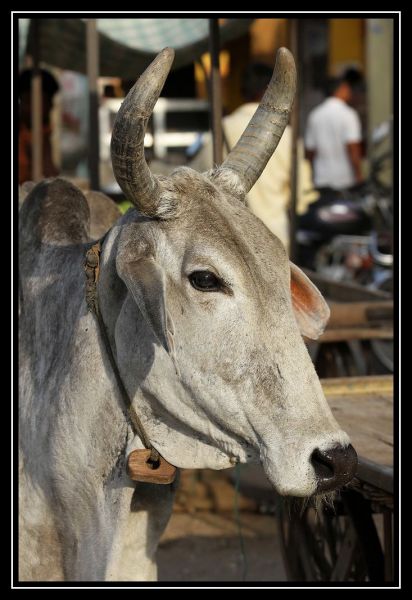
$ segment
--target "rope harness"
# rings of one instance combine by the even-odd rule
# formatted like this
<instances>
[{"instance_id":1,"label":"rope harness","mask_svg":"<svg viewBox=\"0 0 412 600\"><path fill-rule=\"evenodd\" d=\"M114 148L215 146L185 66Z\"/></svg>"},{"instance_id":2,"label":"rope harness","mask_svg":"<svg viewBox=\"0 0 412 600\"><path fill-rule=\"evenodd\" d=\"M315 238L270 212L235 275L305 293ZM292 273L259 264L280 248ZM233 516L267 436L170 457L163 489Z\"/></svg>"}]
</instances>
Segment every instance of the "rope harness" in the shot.
<instances>
[{"instance_id":1,"label":"rope harness","mask_svg":"<svg viewBox=\"0 0 412 600\"><path fill-rule=\"evenodd\" d=\"M86 285L86 301L89 311L93 313L97 321L99 329L120 393L121 399L134 434L139 436L146 450L135 450L130 453L127 459L127 471L130 477L135 481L166 484L170 483L175 479L176 468L165 460L151 444L143 425L133 406L120 374L111 346L107 332L100 310L98 300L97 287L100 271L100 265L101 243L104 237L87 250L85 263Z\"/></svg>"}]
</instances>

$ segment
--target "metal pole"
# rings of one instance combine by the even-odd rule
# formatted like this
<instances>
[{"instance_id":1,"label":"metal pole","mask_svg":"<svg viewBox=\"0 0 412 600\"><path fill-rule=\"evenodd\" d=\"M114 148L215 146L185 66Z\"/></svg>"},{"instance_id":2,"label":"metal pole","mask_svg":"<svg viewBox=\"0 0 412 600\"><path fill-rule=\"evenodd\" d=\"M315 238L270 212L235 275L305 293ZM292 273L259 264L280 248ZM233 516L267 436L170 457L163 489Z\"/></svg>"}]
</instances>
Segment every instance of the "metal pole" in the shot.
<instances>
[{"instance_id":1,"label":"metal pole","mask_svg":"<svg viewBox=\"0 0 412 600\"><path fill-rule=\"evenodd\" d=\"M297 217L296 213L298 198L298 179L299 175L298 154L298 143L300 122L299 121L299 78L298 78L295 98L291 117L292 137L291 160L291 184L290 207L290 245L289 254L292 261L295 261L297 257L296 233L297 225L296 227ZM298 19L291 19L291 51L298 67L299 61L298 30Z\"/></svg>"},{"instance_id":2,"label":"metal pole","mask_svg":"<svg viewBox=\"0 0 412 600\"><path fill-rule=\"evenodd\" d=\"M398 98L397 93L395 96L393 91L390 97L390 117L389 122L390 128L389 132L390 156L390 209L393 216L394 213L394 186L395 182L394 161L394 122L395 98ZM390 49L391 53L391 64L394 65L394 22L392 26L391 45ZM394 254L394 222L392 225L392 235L390 235L391 253L393 257ZM392 88L395 90L394 84L396 80L394 73L395 69L393 65L390 75Z\"/></svg>"},{"instance_id":3,"label":"metal pole","mask_svg":"<svg viewBox=\"0 0 412 600\"><path fill-rule=\"evenodd\" d=\"M211 118L213 137L213 158L214 164L220 165L223 160L222 145L223 147L222 122L222 108L221 87L219 63L219 51L220 47L219 38L219 28L218 19L209 19L209 48L211 59L211 74L210 81L211 97L210 101L211 109Z\"/></svg>"},{"instance_id":4,"label":"metal pole","mask_svg":"<svg viewBox=\"0 0 412 600\"><path fill-rule=\"evenodd\" d=\"M87 65L87 72L89 88L89 148L88 159L90 186L91 190L99 190L100 186L99 179L99 109L97 81L99 74L99 53L98 36L96 19L88 19L86 29Z\"/></svg>"},{"instance_id":5,"label":"metal pole","mask_svg":"<svg viewBox=\"0 0 412 600\"><path fill-rule=\"evenodd\" d=\"M296 210L298 202L299 163L298 148L298 143L300 130L299 107L299 44L298 40L299 32L299 23L298 19L291 19L291 33L290 40L291 52L295 58L297 74L297 82L295 99L293 103L293 108L290 121L292 129L291 169L290 178L290 198L289 221L289 232L290 238L289 253L291 261L295 261L297 257L296 235L297 223L297 217Z\"/></svg>"},{"instance_id":6,"label":"metal pole","mask_svg":"<svg viewBox=\"0 0 412 600\"><path fill-rule=\"evenodd\" d=\"M31 124L32 164L32 180L37 182L43 177L43 149L42 126L42 88L41 73L39 65L39 21L34 18L32 22L33 32L33 66L31 82Z\"/></svg>"}]
</instances>

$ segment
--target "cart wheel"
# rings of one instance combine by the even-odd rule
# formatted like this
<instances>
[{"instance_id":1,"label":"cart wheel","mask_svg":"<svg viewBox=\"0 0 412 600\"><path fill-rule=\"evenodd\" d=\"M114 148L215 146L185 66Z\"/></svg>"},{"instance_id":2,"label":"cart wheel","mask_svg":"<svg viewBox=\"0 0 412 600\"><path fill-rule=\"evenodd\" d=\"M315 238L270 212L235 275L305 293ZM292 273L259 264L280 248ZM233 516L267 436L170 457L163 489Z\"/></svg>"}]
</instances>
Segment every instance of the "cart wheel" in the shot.
<instances>
[{"instance_id":1,"label":"cart wheel","mask_svg":"<svg viewBox=\"0 0 412 600\"><path fill-rule=\"evenodd\" d=\"M332 508L325 506L317 511L310 506L300 513L294 511L281 501L278 504L278 521L280 529L283 559L289 581L365 581L382 582L384 577L384 557L373 519L370 504L360 493L346 490Z\"/></svg>"},{"instance_id":2,"label":"cart wheel","mask_svg":"<svg viewBox=\"0 0 412 600\"><path fill-rule=\"evenodd\" d=\"M383 340L375 339L370 341L372 352L380 364L384 366L387 372L394 373L394 351L393 340ZM389 271L387 277L383 279L380 284L376 286L376 289L390 293L393 298L393 277Z\"/></svg>"},{"instance_id":3,"label":"cart wheel","mask_svg":"<svg viewBox=\"0 0 412 600\"><path fill-rule=\"evenodd\" d=\"M347 340L349 341L331 342L320 344L309 343L308 349L319 377L340 377L363 376L368 374L368 367L365 359L363 346L361 341L357 340Z\"/></svg>"}]
</instances>

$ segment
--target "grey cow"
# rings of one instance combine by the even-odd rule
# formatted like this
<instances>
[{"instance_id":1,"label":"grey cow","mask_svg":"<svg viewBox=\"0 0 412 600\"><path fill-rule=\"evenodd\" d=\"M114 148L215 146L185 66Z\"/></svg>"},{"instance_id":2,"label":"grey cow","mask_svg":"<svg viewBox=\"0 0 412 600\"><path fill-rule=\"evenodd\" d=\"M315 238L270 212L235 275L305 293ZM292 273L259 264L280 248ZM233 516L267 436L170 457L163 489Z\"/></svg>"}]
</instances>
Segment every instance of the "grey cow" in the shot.
<instances>
[{"instance_id":1,"label":"grey cow","mask_svg":"<svg viewBox=\"0 0 412 600\"><path fill-rule=\"evenodd\" d=\"M145 161L143 143L145 128L173 61L173 50L163 50L136 83L120 109L113 132L112 159L115 175L125 194L137 206L117 221L103 241L98 293L101 312L121 378L152 443L161 455L176 467L224 469L238 462L260 462L276 490L282 495L307 496L332 489L352 479L357 455L332 415L301 336L317 337L324 328L330 311L318 291L297 267L291 264L280 241L245 207L245 196L263 170L286 127L295 89L294 59L286 49L280 49L271 84L241 140L221 166L203 174L179 167L168 177L153 177ZM86 309L84 262L89 243L89 209L83 193L67 181L56 179L43 181L32 189L20 212L20 333L19 576L21 580L80 581L151 580L156 578L155 549L171 513L176 483L165 485L132 482L125 471L125 459L131 450L144 447L131 428L119 395L119 389L94 315Z\"/></svg>"}]
</instances>

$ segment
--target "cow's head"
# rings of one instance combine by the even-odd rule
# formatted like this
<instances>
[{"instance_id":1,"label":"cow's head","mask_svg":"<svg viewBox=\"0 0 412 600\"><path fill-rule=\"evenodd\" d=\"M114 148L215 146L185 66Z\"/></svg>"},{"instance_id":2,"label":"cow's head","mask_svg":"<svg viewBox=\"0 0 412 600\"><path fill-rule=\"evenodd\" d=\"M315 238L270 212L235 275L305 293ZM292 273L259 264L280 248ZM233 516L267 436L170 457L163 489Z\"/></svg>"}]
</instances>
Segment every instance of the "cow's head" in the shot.
<instances>
[{"instance_id":1,"label":"cow's head","mask_svg":"<svg viewBox=\"0 0 412 600\"><path fill-rule=\"evenodd\" d=\"M281 242L246 207L245 198L273 153L287 123L294 95L296 75L293 58L285 48L279 51L273 78L257 111L237 145L221 166L203 175L187 168L179 168L169 177L153 177L145 161L143 140L147 123L173 61L173 50L163 50L134 86L118 112L112 138L112 159L115 175L126 196L139 210L129 212L107 240L104 261L115 255L116 275L122 283L110 285L118 305L111 321L118 363L155 447L169 461L179 467L227 468L235 462L260 460L270 481L281 494L303 496L335 488L352 478L357 458L346 433L340 429L328 406L301 335L316 339L323 330L330 312L320 293L298 267L290 263Z\"/></svg>"}]
</instances>

